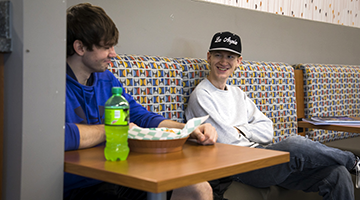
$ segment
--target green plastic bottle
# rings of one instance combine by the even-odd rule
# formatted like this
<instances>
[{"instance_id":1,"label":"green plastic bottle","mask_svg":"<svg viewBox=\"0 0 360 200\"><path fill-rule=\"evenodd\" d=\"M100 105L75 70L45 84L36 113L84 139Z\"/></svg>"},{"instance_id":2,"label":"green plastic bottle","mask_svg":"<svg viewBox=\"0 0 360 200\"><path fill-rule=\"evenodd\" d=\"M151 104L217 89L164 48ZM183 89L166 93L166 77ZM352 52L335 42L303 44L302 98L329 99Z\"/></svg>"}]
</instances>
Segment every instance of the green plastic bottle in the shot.
<instances>
[{"instance_id":1,"label":"green plastic bottle","mask_svg":"<svg viewBox=\"0 0 360 200\"><path fill-rule=\"evenodd\" d=\"M112 87L112 96L106 101L105 106L105 125L106 141L106 145L104 151L104 153L106 160L114 161L119 160L126 160L129 153L128 141L129 119L129 105L126 99L122 95L123 91L121 87Z\"/></svg>"}]
</instances>

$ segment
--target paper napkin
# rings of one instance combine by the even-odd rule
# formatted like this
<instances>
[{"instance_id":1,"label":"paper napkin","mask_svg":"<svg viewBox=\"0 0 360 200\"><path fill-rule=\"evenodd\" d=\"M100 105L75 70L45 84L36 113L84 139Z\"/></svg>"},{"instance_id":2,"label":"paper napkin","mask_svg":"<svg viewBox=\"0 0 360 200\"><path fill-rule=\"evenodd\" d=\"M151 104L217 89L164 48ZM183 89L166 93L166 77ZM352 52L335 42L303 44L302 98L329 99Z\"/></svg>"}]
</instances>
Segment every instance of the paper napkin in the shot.
<instances>
[{"instance_id":1,"label":"paper napkin","mask_svg":"<svg viewBox=\"0 0 360 200\"><path fill-rule=\"evenodd\" d=\"M196 118L194 118L188 121L183 129L163 128L145 128L135 127L131 128L128 132L128 138L132 139L149 140L160 140L177 139L181 138L186 137L194 130L205 121L208 117L208 114L207 116Z\"/></svg>"}]
</instances>

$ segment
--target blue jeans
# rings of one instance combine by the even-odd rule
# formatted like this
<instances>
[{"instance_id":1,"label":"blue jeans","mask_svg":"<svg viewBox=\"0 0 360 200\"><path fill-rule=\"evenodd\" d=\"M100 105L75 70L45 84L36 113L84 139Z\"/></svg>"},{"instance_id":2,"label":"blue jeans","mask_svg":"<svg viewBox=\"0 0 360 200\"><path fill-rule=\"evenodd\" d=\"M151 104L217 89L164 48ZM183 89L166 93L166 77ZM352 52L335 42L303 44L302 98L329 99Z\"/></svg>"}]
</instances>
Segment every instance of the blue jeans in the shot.
<instances>
[{"instance_id":1,"label":"blue jeans","mask_svg":"<svg viewBox=\"0 0 360 200\"><path fill-rule=\"evenodd\" d=\"M318 192L322 196L324 200L351 200L355 199L354 194L354 188L349 170L355 165L355 157L353 153L329 147L301 136L292 136L278 143L264 147L260 146L258 148L274 150L285 151L290 153L290 162L241 174L235 175L234 180L253 186L263 188L276 185L289 189L300 190L307 192Z\"/></svg>"}]
</instances>

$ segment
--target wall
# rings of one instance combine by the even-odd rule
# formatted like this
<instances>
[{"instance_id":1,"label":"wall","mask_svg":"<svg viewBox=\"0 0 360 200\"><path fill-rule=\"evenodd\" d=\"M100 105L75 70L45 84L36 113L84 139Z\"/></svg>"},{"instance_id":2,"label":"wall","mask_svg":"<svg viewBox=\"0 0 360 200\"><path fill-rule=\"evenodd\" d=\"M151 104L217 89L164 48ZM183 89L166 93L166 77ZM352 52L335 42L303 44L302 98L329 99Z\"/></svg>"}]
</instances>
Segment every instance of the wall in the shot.
<instances>
[{"instance_id":1,"label":"wall","mask_svg":"<svg viewBox=\"0 0 360 200\"><path fill-rule=\"evenodd\" d=\"M203 0L210 2L228 5L256 10L294 17L313 20L343 25L356 27L360 28L360 16L358 16L360 13L360 1L358 0L290 0L245 0Z\"/></svg>"},{"instance_id":2,"label":"wall","mask_svg":"<svg viewBox=\"0 0 360 200\"><path fill-rule=\"evenodd\" d=\"M360 37L360 29L356 28L284 16L205 2L186 0L153 0L149 1L133 0L88 0L94 4L103 7L113 19L120 31L120 41L116 49L120 53L160 55L175 57L198 57L205 58L209 43L214 33L218 31L229 30L237 33L242 37L243 45L243 56L245 60L264 61L280 61L292 64L309 62L333 64L360 64ZM68 6L82 2L78 0L68 0Z\"/></svg>"},{"instance_id":3,"label":"wall","mask_svg":"<svg viewBox=\"0 0 360 200\"><path fill-rule=\"evenodd\" d=\"M66 1L29 0L11 0L12 38L13 51L4 55L4 166L2 175L3 183L3 192L2 199L7 200L58 200L62 199L64 143L64 131L65 71L65 22Z\"/></svg>"}]
</instances>

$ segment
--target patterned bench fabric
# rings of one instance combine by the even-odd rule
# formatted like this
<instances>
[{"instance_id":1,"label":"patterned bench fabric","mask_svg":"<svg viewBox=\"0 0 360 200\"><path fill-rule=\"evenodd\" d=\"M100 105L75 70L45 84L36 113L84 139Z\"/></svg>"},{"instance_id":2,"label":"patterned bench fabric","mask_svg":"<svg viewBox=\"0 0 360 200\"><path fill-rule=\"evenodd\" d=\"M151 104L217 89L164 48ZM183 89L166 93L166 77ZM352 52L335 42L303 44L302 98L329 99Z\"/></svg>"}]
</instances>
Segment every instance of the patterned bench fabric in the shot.
<instances>
[{"instance_id":1,"label":"patterned bench fabric","mask_svg":"<svg viewBox=\"0 0 360 200\"><path fill-rule=\"evenodd\" d=\"M310 64L304 64L296 66L297 69L302 69L304 76L304 110L306 118L310 118L313 116L360 116L360 66L340 65ZM359 133L352 133L337 131L333 131L314 129L310 129L306 133L309 137L316 141L325 142L351 137L359 136Z\"/></svg>"},{"instance_id":2,"label":"patterned bench fabric","mask_svg":"<svg viewBox=\"0 0 360 200\"><path fill-rule=\"evenodd\" d=\"M181 122L184 122L184 110L187 104L189 96L199 82L205 78L209 73L209 66L206 60L197 58L170 58L154 56L141 56L121 54L114 59L109 70L116 76L126 89L126 92L133 96L136 101L150 111L158 113L167 118ZM283 63L272 63L243 61L240 67L235 70L234 75L229 78L228 84L237 85L253 100L260 110L274 122L274 143L278 142L289 136L297 134L297 127L294 79L294 72L292 67Z\"/></svg>"},{"instance_id":3,"label":"patterned bench fabric","mask_svg":"<svg viewBox=\"0 0 360 200\"><path fill-rule=\"evenodd\" d=\"M178 58L177 60L181 63L183 71L183 89L184 105L184 109L186 108L188 101L189 98L191 93L195 88L209 73L210 69L208 64L206 60L202 59L194 58Z\"/></svg>"},{"instance_id":4,"label":"patterned bench fabric","mask_svg":"<svg viewBox=\"0 0 360 200\"><path fill-rule=\"evenodd\" d=\"M236 69L233 76L228 79L228 84L233 85L239 85L240 88L248 94L248 95L262 112L274 122L274 134L273 143L276 143L290 136L297 134L297 118L296 113L295 90L295 86L294 71L293 67L287 64L283 63L255 62L243 61L239 68Z\"/></svg>"},{"instance_id":5,"label":"patterned bench fabric","mask_svg":"<svg viewBox=\"0 0 360 200\"><path fill-rule=\"evenodd\" d=\"M127 93L133 96L136 101L142 105L148 110L160 114L169 119L175 120L180 122L184 121L183 101L182 76L182 67L178 61L174 59L163 57L141 55L143 56L128 55L124 54L122 55L118 55L112 62L110 69L123 85L125 88Z\"/></svg>"}]
</instances>

